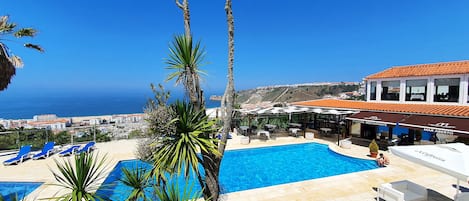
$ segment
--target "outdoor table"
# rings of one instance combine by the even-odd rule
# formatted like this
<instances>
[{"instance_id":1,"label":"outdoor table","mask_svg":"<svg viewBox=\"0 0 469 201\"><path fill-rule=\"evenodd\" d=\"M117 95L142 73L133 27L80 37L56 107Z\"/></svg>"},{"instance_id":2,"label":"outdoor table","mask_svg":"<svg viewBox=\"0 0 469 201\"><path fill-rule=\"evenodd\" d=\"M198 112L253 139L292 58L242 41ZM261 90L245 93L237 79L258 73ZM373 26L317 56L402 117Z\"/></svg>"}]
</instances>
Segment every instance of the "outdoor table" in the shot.
<instances>
[{"instance_id":1,"label":"outdoor table","mask_svg":"<svg viewBox=\"0 0 469 201\"><path fill-rule=\"evenodd\" d=\"M295 135L296 138L298 135L298 131L302 130L298 128L290 128L289 131L294 135Z\"/></svg>"},{"instance_id":2,"label":"outdoor table","mask_svg":"<svg viewBox=\"0 0 469 201\"><path fill-rule=\"evenodd\" d=\"M245 135L246 135L249 128L248 126L240 126L241 131L242 129L242 134Z\"/></svg>"},{"instance_id":3,"label":"outdoor table","mask_svg":"<svg viewBox=\"0 0 469 201\"><path fill-rule=\"evenodd\" d=\"M330 128L320 128L321 132L322 130L324 134L327 135L333 130Z\"/></svg>"}]
</instances>

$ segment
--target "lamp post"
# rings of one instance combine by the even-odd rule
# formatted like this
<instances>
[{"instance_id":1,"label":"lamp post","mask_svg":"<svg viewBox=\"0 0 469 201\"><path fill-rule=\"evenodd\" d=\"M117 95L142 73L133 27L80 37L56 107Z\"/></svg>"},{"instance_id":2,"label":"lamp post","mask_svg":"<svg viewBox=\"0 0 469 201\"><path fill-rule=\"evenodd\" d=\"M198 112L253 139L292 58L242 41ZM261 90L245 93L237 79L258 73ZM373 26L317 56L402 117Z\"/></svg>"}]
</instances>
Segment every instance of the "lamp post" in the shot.
<instances>
[{"instance_id":1,"label":"lamp post","mask_svg":"<svg viewBox=\"0 0 469 201\"><path fill-rule=\"evenodd\" d=\"M341 120L338 125L338 129L337 140L337 145L340 146L340 135L342 134L342 130L345 124L346 123L342 120Z\"/></svg>"}]
</instances>

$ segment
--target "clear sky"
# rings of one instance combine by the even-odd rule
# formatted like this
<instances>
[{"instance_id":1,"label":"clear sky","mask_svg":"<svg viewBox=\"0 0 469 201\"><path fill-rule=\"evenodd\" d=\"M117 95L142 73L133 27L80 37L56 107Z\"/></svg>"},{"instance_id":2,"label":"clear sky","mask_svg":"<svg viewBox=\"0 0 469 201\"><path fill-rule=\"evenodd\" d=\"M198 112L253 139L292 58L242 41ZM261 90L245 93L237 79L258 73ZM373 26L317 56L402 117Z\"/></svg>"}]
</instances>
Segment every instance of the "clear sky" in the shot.
<instances>
[{"instance_id":1,"label":"clear sky","mask_svg":"<svg viewBox=\"0 0 469 201\"><path fill-rule=\"evenodd\" d=\"M403 0L384 1L376 0L301 0L291 1L269 0L233 0L233 10L235 21L235 81L237 90L276 84L288 84L327 81L359 81L366 76L392 66L469 59L469 1ZM23 69L19 69L9 88L1 93L76 90L149 90L148 84L162 82L171 71L165 69L164 59L168 53L168 45L174 35L183 33L183 16L172 0L141 0L137 1L121 0L88 0L70 1L48 0L1 0L0 15L10 15L11 21L18 23L21 27L33 27L39 30L39 35L31 40L22 40L41 44L46 52L40 53L21 47L20 43L6 42L12 51L23 58L25 65ZM222 91L226 83L227 49L227 31L223 0L190 0L192 31L195 39L201 40L206 49L208 64L202 67L208 74L202 84L206 91ZM175 84L170 82L165 84L171 88Z\"/></svg>"}]
</instances>

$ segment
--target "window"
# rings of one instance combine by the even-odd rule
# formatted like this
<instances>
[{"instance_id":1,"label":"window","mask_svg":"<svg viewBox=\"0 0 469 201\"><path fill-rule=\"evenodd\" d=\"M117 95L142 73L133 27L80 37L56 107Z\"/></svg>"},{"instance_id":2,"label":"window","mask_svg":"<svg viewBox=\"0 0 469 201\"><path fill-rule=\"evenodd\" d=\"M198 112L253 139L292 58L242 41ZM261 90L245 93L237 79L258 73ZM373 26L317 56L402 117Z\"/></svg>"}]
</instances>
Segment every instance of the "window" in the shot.
<instances>
[{"instance_id":1,"label":"window","mask_svg":"<svg viewBox=\"0 0 469 201\"><path fill-rule=\"evenodd\" d=\"M370 100L376 100L376 92L377 82L375 81L371 82L370 83Z\"/></svg>"},{"instance_id":2,"label":"window","mask_svg":"<svg viewBox=\"0 0 469 201\"><path fill-rule=\"evenodd\" d=\"M400 88L400 81L383 81L382 83L382 87L381 100L399 100Z\"/></svg>"},{"instance_id":3,"label":"window","mask_svg":"<svg viewBox=\"0 0 469 201\"><path fill-rule=\"evenodd\" d=\"M443 78L441 79L435 79L435 87L434 102L458 102L459 98L459 89L460 79L458 78Z\"/></svg>"},{"instance_id":4,"label":"window","mask_svg":"<svg viewBox=\"0 0 469 201\"><path fill-rule=\"evenodd\" d=\"M408 101L426 101L427 89L427 80L425 79L421 79L417 80L407 80L406 83L406 93L405 100Z\"/></svg>"}]
</instances>

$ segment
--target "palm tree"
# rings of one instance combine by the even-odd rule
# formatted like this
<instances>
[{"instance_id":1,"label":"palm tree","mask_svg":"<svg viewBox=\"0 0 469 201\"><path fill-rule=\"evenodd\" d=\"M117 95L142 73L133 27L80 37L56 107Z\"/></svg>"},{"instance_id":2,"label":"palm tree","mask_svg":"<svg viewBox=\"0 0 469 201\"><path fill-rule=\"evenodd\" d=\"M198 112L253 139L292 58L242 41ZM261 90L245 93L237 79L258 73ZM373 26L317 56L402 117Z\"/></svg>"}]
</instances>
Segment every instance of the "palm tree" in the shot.
<instances>
[{"instance_id":1,"label":"palm tree","mask_svg":"<svg viewBox=\"0 0 469 201\"><path fill-rule=\"evenodd\" d=\"M12 36L17 38L28 37L34 37L37 33L36 29L30 28L21 28L17 29L17 24L8 22L9 18L8 16L1 16L0 19L0 91L6 89L11 81L16 72L16 68L22 67L23 63L20 57L9 53L9 49L3 41L9 40L5 37L10 37ZM31 48L43 52L44 50L38 45L29 43L25 43L23 47Z\"/></svg>"},{"instance_id":2,"label":"palm tree","mask_svg":"<svg viewBox=\"0 0 469 201\"><path fill-rule=\"evenodd\" d=\"M183 84L185 89L188 94L190 100L195 106L196 110L199 110L204 107L204 101L202 91L200 85L200 75L205 74L199 67L205 56L205 52L203 48L200 47L200 42L197 42L194 46L192 39L184 36L175 36L174 40L171 45L169 49L170 51L169 58L166 59L167 69L176 70L167 77L166 81L176 79L176 84Z\"/></svg>"},{"instance_id":3,"label":"palm tree","mask_svg":"<svg viewBox=\"0 0 469 201\"><path fill-rule=\"evenodd\" d=\"M74 160L64 160L62 164L54 158L58 171L59 172L52 172L58 184L52 184L63 188L68 191L62 195L55 197L49 199L64 201L77 201L100 200L105 200L94 193L98 188L98 182L104 179L107 168L106 164L107 162L106 156L100 158L92 153L82 153L79 155L75 155Z\"/></svg>"},{"instance_id":4,"label":"palm tree","mask_svg":"<svg viewBox=\"0 0 469 201\"><path fill-rule=\"evenodd\" d=\"M212 133L216 130L215 126L215 120L208 120L204 110L196 110L192 104L177 101L171 107L177 117L168 123L176 125L176 133L168 136L163 139L154 157L154 163L151 173L155 176L161 176L165 170L174 175L178 175L183 174L187 179L190 175L190 171L192 170L199 181L199 183L203 188L205 185L205 180L199 169L199 163L203 163L205 158L198 155L199 150L203 153L210 153L217 156L220 156L217 149L216 140L209 138L208 133Z\"/></svg>"}]
</instances>

